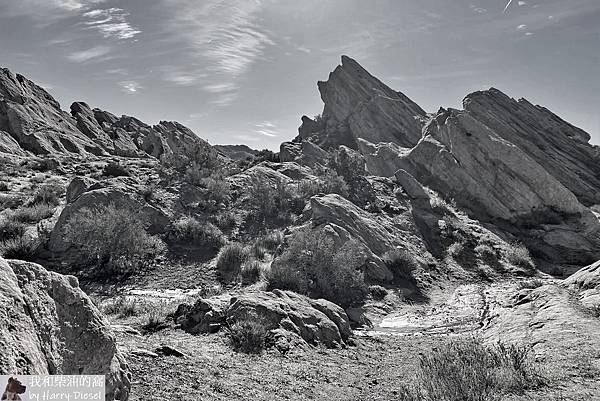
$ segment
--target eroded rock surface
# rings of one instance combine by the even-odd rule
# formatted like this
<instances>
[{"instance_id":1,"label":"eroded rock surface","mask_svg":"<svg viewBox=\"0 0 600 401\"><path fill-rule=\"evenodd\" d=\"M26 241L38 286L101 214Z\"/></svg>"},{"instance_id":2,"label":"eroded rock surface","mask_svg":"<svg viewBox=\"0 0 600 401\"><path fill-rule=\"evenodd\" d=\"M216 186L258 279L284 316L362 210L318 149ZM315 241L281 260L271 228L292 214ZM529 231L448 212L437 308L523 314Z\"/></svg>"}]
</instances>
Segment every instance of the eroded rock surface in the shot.
<instances>
[{"instance_id":1,"label":"eroded rock surface","mask_svg":"<svg viewBox=\"0 0 600 401\"><path fill-rule=\"evenodd\" d=\"M47 271L37 264L14 260L6 261L0 257L0 319L3 323L0 329L0 371L4 374L23 374L106 375L106 400L127 400L129 395L131 376L128 365L118 350L113 336L106 321L91 301L79 288L76 278Z\"/></svg>"}]
</instances>

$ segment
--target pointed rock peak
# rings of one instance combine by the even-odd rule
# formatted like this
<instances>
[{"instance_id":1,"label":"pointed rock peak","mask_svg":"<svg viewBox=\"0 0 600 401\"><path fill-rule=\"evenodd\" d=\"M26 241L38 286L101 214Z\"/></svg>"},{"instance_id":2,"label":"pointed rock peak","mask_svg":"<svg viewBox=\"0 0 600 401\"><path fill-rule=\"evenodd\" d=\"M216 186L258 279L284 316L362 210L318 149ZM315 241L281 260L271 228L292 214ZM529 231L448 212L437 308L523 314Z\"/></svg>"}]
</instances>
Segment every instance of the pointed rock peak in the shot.
<instances>
[{"instance_id":1,"label":"pointed rock peak","mask_svg":"<svg viewBox=\"0 0 600 401\"><path fill-rule=\"evenodd\" d=\"M469 110L469 105L474 102L479 102L479 103L492 101L498 103L513 103L515 99L513 99L497 88L491 87L490 89L481 91L477 91L473 92L466 96L463 100L463 106L465 110Z\"/></svg>"}]
</instances>

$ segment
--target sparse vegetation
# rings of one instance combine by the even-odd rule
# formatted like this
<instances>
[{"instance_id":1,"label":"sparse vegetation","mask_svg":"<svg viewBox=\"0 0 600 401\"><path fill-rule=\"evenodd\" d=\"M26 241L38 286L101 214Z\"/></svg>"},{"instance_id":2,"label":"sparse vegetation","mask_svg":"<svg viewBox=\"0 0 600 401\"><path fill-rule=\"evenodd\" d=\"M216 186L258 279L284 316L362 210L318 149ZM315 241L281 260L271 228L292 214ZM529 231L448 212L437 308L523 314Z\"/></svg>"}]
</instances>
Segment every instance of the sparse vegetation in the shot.
<instances>
[{"instance_id":1,"label":"sparse vegetation","mask_svg":"<svg viewBox=\"0 0 600 401\"><path fill-rule=\"evenodd\" d=\"M154 305L148 312L145 316L145 320L142 325L142 330L147 333L154 333L168 327L168 320L169 314L168 309L164 302L159 305Z\"/></svg>"},{"instance_id":2,"label":"sparse vegetation","mask_svg":"<svg viewBox=\"0 0 600 401\"><path fill-rule=\"evenodd\" d=\"M33 261L35 257L38 243L32 239L25 238L24 236L20 236L2 241L0 241L0 255L7 259L18 259L28 261Z\"/></svg>"},{"instance_id":3,"label":"sparse vegetation","mask_svg":"<svg viewBox=\"0 0 600 401\"><path fill-rule=\"evenodd\" d=\"M512 243L509 247L505 249L505 256L509 263L513 265L521 268L528 272L535 270L535 264L527 248L523 244L519 243Z\"/></svg>"},{"instance_id":4,"label":"sparse vegetation","mask_svg":"<svg viewBox=\"0 0 600 401\"><path fill-rule=\"evenodd\" d=\"M217 257L216 267L219 274L219 278L224 282L229 282L237 278L241 272L242 267L249 257L249 249L238 243L233 243L226 245L222 248Z\"/></svg>"},{"instance_id":5,"label":"sparse vegetation","mask_svg":"<svg viewBox=\"0 0 600 401\"><path fill-rule=\"evenodd\" d=\"M278 181L273 184L265 177L260 177L255 175L251 178L251 182L249 188L249 198L259 220L271 220L275 218L287 219L287 214L291 210L293 195L286 183L282 181Z\"/></svg>"},{"instance_id":6,"label":"sparse vegetation","mask_svg":"<svg viewBox=\"0 0 600 401\"><path fill-rule=\"evenodd\" d=\"M46 204L51 206L55 206L60 205L61 199L65 192L63 185L55 181L51 181L44 184L37 189L29 203L29 205Z\"/></svg>"},{"instance_id":7,"label":"sparse vegetation","mask_svg":"<svg viewBox=\"0 0 600 401\"><path fill-rule=\"evenodd\" d=\"M14 220L19 222L30 223L37 223L43 220L51 217L54 213L55 207L45 203L38 203L31 206L24 207L20 208L15 211L11 213L10 218Z\"/></svg>"},{"instance_id":8,"label":"sparse vegetation","mask_svg":"<svg viewBox=\"0 0 600 401\"><path fill-rule=\"evenodd\" d=\"M315 232L306 229L296 232L289 241L289 246L278 259L274 262L268 275L269 287L290 290L313 297L326 299L345 307L363 302L368 292L362 269L364 262L364 257L361 252L362 245L355 241L349 241L340 248L336 250L332 239L322 232Z\"/></svg>"},{"instance_id":9,"label":"sparse vegetation","mask_svg":"<svg viewBox=\"0 0 600 401\"><path fill-rule=\"evenodd\" d=\"M101 308L102 312L108 315L114 315L118 317L123 318L137 316L143 313L145 309L143 305L137 300L133 297L119 296L106 302L101 304Z\"/></svg>"},{"instance_id":10,"label":"sparse vegetation","mask_svg":"<svg viewBox=\"0 0 600 401\"><path fill-rule=\"evenodd\" d=\"M25 233L26 229L26 225L19 221L14 220L10 218L0 217L0 241L3 241L16 238L22 237Z\"/></svg>"},{"instance_id":11,"label":"sparse vegetation","mask_svg":"<svg viewBox=\"0 0 600 401\"><path fill-rule=\"evenodd\" d=\"M263 352L266 346L267 329L265 323L259 319L247 317L237 319L234 323L229 325L229 336L232 347L237 351L249 354L259 354Z\"/></svg>"},{"instance_id":12,"label":"sparse vegetation","mask_svg":"<svg viewBox=\"0 0 600 401\"><path fill-rule=\"evenodd\" d=\"M149 235L146 231L144 225L137 215L136 211L117 207L113 204L105 206L99 206L95 208L84 208L71 216L66 226L65 240L81 250L80 255L81 263L96 267L95 275L107 276L129 274L147 265L159 254L163 252L165 248L163 242L157 237Z\"/></svg>"},{"instance_id":13,"label":"sparse vegetation","mask_svg":"<svg viewBox=\"0 0 600 401\"><path fill-rule=\"evenodd\" d=\"M538 386L543 382L530 357L528 348L516 345L507 345L500 343L493 346L487 346L477 339L451 341L421 356L418 370L412 383L401 387L398 400L403 401L489 401L500 400L506 394L521 394L527 389Z\"/></svg>"},{"instance_id":14,"label":"sparse vegetation","mask_svg":"<svg viewBox=\"0 0 600 401\"><path fill-rule=\"evenodd\" d=\"M0 182L0 192L5 192L9 191L9 187L7 183L5 182Z\"/></svg>"},{"instance_id":15,"label":"sparse vegetation","mask_svg":"<svg viewBox=\"0 0 600 401\"><path fill-rule=\"evenodd\" d=\"M200 223L197 219L187 216L189 217L183 217L174 222L169 232L169 239L174 241L192 244L196 246L205 246L215 248L217 249L225 243L225 238L221 230L213 224L209 222Z\"/></svg>"},{"instance_id":16,"label":"sparse vegetation","mask_svg":"<svg viewBox=\"0 0 600 401\"><path fill-rule=\"evenodd\" d=\"M519 290L526 289L534 289L540 287L544 285L544 281L540 279L531 279L529 280L524 280L519 282L517 286L518 291Z\"/></svg>"},{"instance_id":17,"label":"sparse vegetation","mask_svg":"<svg viewBox=\"0 0 600 401\"><path fill-rule=\"evenodd\" d=\"M252 284L256 282L260 279L262 269L261 268L261 264L258 260L253 260L247 262L242 266L240 274L241 278L243 284L248 285Z\"/></svg>"},{"instance_id":18,"label":"sparse vegetation","mask_svg":"<svg viewBox=\"0 0 600 401\"><path fill-rule=\"evenodd\" d=\"M369 291L374 300L382 300L386 297L388 293L387 289L379 285L373 285L369 287Z\"/></svg>"},{"instance_id":19,"label":"sparse vegetation","mask_svg":"<svg viewBox=\"0 0 600 401\"><path fill-rule=\"evenodd\" d=\"M486 244L478 244L474 250L478 257L483 261L489 264L497 263L498 257L496 250L490 245Z\"/></svg>"},{"instance_id":20,"label":"sparse vegetation","mask_svg":"<svg viewBox=\"0 0 600 401\"><path fill-rule=\"evenodd\" d=\"M383 256L384 261L396 279L410 279L414 271L419 267L419 263L416 258L407 251L403 249L395 249L385 253Z\"/></svg>"}]
</instances>

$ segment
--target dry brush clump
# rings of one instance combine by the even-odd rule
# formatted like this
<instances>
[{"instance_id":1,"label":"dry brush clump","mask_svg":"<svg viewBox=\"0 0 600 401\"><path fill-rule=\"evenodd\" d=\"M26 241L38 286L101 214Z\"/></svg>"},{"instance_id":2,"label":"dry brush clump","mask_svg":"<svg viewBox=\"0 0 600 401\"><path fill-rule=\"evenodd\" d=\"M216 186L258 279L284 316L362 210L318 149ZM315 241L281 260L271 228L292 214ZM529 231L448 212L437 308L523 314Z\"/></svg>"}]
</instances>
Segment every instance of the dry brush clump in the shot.
<instances>
[{"instance_id":1,"label":"dry brush clump","mask_svg":"<svg viewBox=\"0 0 600 401\"><path fill-rule=\"evenodd\" d=\"M395 249L385 253L382 259L396 280L402 280L411 279L414 271L419 268L419 263L415 257L407 251L403 249Z\"/></svg>"},{"instance_id":2,"label":"dry brush clump","mask_svg":"<svg viewBox=\"0 0 600 401\"><path fill-rule=\"evenodd\" d=\"M508 394L522 394L527 390L543 384L543 380L531 357L529 349L523 346L499 343L491 346L485 345L481 340L473 338L466 340L454 340L440 346L421 356L416 374L410 383L400 387L398 401L496 401Z\"/></svg>"},{"instance_id":3,"label":"dry brush clump","mask_svg":"<svg viewBox=\"0 0 600 401\"><path fill-rule=\"evenodd\" d=\"M216 267L219 277L222 282L227 283L236 280L242 271L243 265L249 260L250 250L240 243L231 243L224 246L220 251L217 257Z\"/></svg>"},{"instance_id":4,"label":"dry brush clump","mask_svg":"<svg viewBox=\"0 0 600 401\"><path fill-rule=\"evenodd\" d=\"M79 250L79 262L95 269L92 275L103 276L118 276L132 273L147 265L166 249L164 244L158 237L148 234L143 223L135 211L125 208L119 208L112 204L90 208L83 208L72 215L66 225L65 232L65 240Z\"/></svg>"},{"instance_id":5,"label":"dry brush clump","mask_svg":"<svg viewBox=\"0 0 600 401\"><path fill-rule=\"evenodd\" d=\"M222 231L212 223L208 222L200 222L195 217L187 216L179 219L172 223L168 235L169 240L176 242L189 244L200 247L208 247L218 249L224 244L226 240Z\"/></svg>"},{"instance_id":6,"label":"dry brush clump","mask_svg":"<svg viewBox=\"0 0 600 401\"><path fill-rule=\"evenodd\" d=\"M251 354L259 354L263 352L266 347L266 339L268 332L265 322L251 316L247 316L236 319L236 321L229 325L228 332L231 345L235 351Z\"/></svg>"},{"instance_id":7,"label":"dry brush clump","mask_svg":"<svg viewBox=\"0 0 600 401\"><path fill-rule=\"evenodd\" d=\"M323 232L314 232L308 229L304 229L295 233L288 241L288 246L281 255L272 265L267 277L270 288L289 290L315 298L323 298L345 307L364 302L368 292L368 288L364 281L362 245L354 240L347 241L344 245L337 249L332 239Z\"/></svg>"},{"instance_id":8,"label":"dry brush clump","mask_svg":"<svg viewBox=\"0 0 600 401\"><path fill-rule=\"evenodd\" d=\"M509 245L504 251L504 255L510 264L519 267L523 269L527 272L532 273L535 269L535 264L530 254L528 249L522 243L514 242Z\"/></svg>"}]
</instances>

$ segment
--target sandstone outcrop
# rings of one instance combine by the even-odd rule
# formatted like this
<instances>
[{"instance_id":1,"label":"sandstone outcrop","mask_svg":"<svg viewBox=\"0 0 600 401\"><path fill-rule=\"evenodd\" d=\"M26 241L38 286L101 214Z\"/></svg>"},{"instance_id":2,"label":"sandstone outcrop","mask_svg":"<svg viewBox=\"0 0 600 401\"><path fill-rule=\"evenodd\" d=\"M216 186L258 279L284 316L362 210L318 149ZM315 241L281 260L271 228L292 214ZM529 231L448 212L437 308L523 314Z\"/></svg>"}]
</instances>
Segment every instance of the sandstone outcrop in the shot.
<instances>
[{"instance_id":1,"label":"sandstone outcrop","mask_svg":"<svg viewBox=\"0 0 600 401\"><path fill-rule=\"evenodd\" d=\"M208 299L201 299L193 305L184 305L180 306L175 316L176 320L180 323L183 329L193 334L215 332L222 326L231 325L241 319L251 319L261 321L269 332L267 340L281 341L281 336L286 337L291 343L296 337L309 344L320 344L332 348L343 347L351 334L348 317L342 308L328 301L320 299L316 300L288 291L274 290L270 292L261 291L229 296L219 296Z\"/></svg>"},{"instance_id":2,"label":"sandstone outcrop","mask_svg":"<svg viewBox=\"0 0 600 401\"><path fill-rule=\"evenodd\" d=\"M128 365L117 348L115 341L106 321L88 297L79 289L77 278L46 271L42 266L31 263L0 258L0 317L3 323L0 329L0 371L4 374L40 375L49 374L77 375L81 374L96 375L106 375L106 400L128 400L131 383L131 375Z\"/></svg>"},{"instance_id":3,"label":"sandstone outcrop","mask_svg":"<svg viewBox=\"0 0 600 401\"><path fill-rule=\"evenodd\" d=\"M410 147L414 146L421 137L421 129L426 113L419 106L404 95L391 89L369 73L354 60L346 56L342 56L342 64L331 73L327 81L317 83L325 106L319 122L303 117L303 123L299 130L301 139L314 136L316 145L324 147L344 145L357 149L359 138L373 143L391 142Z\"/></svg>"},{"instance_id":4,"label":"sandstone outcrop","mask_svg":"<svg viewBox=\"0 0 600 401\"><path fill-rule=\"evenodd\" d=\"M442 110L424 129L424 138L410 152L398 157L397 166L409 172L422 183L456 200L457 204L479 219L495 223L500 227L519 235L537 255L558 263L588 263L600 257L600 224L591 211L582 205L574 194L518 146L502 138L466 111Z\"/></svg>"}]
</instances>

